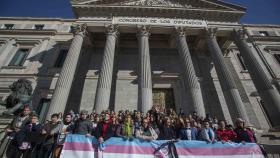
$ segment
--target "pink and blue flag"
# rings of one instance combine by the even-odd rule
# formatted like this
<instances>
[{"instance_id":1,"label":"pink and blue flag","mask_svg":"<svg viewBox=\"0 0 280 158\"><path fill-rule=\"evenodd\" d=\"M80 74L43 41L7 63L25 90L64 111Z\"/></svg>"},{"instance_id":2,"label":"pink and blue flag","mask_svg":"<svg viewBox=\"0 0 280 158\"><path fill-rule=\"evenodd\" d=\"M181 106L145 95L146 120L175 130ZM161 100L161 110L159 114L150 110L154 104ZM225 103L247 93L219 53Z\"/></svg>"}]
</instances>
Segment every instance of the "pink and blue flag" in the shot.
<instances>
[{"instance_id":1,"label":"pink and blue flag","mask_svg":"<svg viewBox=\"0 0 280 158\"><path fill-rule=\"evenodd\" d=\"M185 158L264 158L263 154L260 148L257 144L253 143L240 144L234 143L227 143L223 144L220 142L213 144L208 144L203 141L180 141L176 142L155 140L157 141L145 141L137 139L111 138L103 143L104 148L101 152L98 147L98 143L97 139L93 137L89 138L82 135L68 135L66 139L64 147L62 153L61 158L170 158L174 157Z\"/></svg>"}]
</instances>

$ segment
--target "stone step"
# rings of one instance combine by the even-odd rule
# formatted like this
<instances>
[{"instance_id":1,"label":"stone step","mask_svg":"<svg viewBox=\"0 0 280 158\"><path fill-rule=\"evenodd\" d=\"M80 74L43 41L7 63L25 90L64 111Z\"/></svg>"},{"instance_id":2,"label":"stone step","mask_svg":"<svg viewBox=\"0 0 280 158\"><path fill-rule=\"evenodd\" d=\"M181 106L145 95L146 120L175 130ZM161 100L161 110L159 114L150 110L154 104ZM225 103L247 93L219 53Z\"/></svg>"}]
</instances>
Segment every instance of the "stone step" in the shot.
<instances>
[{"instance_id":1,"label":"stone step","mask_svg":"<svg viewBox=\"0 0 280 158\"><path fill-rule=\"evenodd\" d=\"M274 149L273 153L274 152L278 151L276 152L280 153L280 130L272 130L274 131L268 130L270 131L263 131L263 133L257 133L256 138L257 136L258 143L263 145L266 146L266 150L272 148L270 149Z\"/></svg>"},{"instance_id":2,"label":"stone step","mask_svg":"<svg viewBox=\"0 0 280 158\"><path fill-rule=\"evenodd\" d=\"M267 158L280 158L280 145L270 145L264 144L266 145L261 145L266 153Z\"/></svg>"},{"instance_id":3,"label":"stone step","mask_svg":"<svg viewBox=\"0 0 280 158\"><path fill-rule=\"evenodd\" d=\"M5 130L3 129L6 128L6 126L10 124L13 118L13 116L2 116L4 115L0 116L0 131L1 131Z\"/></svg>"}]
</instances>

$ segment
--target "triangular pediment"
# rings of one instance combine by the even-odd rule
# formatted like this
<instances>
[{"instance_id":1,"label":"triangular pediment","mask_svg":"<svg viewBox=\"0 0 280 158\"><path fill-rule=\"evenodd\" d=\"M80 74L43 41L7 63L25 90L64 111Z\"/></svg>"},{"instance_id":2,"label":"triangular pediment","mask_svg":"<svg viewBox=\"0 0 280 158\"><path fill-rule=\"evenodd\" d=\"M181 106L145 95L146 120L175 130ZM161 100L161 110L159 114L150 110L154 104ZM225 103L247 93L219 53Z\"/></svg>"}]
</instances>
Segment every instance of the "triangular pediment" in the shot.
<instances>
[{"instance_id":1,"label":"triangular pediment","mask_svg":"<svg viewBox=\"0 0 280 158\"><path fill-rule=\"evenodd\" d=\"M145 7L153 7L174 8L193 8L208 9L229 10L235 10L242 9L240 8L242 7L227 3L217 0L183 0L185 1L179 0L72 0L71 3L77 5L93 5L114 6L124 6Z\"/></svg>"},{"instance_id":2,"label":"triangular pediment","mask_svg":"<svg viewBox=\"0 0 280 158\"><path fill-rule=\"evenodd\" d=\"M246 8L219 0L71 0L72 7L75 15L77 18L84 17L108 17L117 16L140 17L150 17L175 18L192 19L196 19L214 21L237 22L239 21L246 11Z\"/></svg>"},{"instance_id":3,"label":"triangular pediment","mask_svg":"<svg viewBox=\"0 0 280 158\"><path fill-rule=\"evenodd\" d=\"M185 4L181 3L177 3L173 1L175 0L125 0L116 2L106 3L105 2L101 3L95 0L94 1L90 0L92 1L86 1L79 3L81 4L96 5L101 4L105 5L120 6L145 6L162 7L186 7L188 8L192 6L190 5Z\"/></svg>"},{"instance_id":4,"label":"triangular pediment","mask_svg":"<svg viewBox=\"0 0 280 158\"><path fill-rule=\"evenodd\" d=\"M144 6L161 7L188 7L188 8L192 6L189 5L177 3L174 3L174 1L166 0L135 0L133 1L128 1L118 2L111 5L131 6Z\"/></svg>"}]
</instances>

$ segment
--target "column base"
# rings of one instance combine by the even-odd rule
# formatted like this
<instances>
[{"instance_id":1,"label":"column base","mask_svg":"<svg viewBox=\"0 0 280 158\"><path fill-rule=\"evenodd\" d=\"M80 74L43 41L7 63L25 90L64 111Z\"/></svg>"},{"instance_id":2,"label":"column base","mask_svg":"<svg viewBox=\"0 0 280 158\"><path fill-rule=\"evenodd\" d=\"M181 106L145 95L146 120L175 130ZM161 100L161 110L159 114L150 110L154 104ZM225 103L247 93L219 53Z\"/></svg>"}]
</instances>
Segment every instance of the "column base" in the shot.
<instances>
[{"instance_id":1,"label":"column base","mask_svg":"<svg viewBox=\"0 0 280 158\"><path fill-rule=\"evenodd\" d=\"M111 89L109 88L99 88L98 87L95 101L95 105L93 111L94 109L96 113L100 114L103 110L107 110L109 109L110 97Z\"/></svg>"},{"instance_id":2,"label":"column base","mask_svg":"<svg viewBox=\"0 0 280 158\"><path fill-rule=\"evenodd\" d=\"M280 126L280 104L277 103L280 103L280 96L278 92L274 89L268 89L270 90L266 90L259 92L259 94L264 103L264 107L263 108L265 111L273 127Z\"/></svg>"},{"instance_id":3,"label":"column base","mask_svg":"<svg viewBox=\"0 0 280 158\"><path fill-rule=\"evenodd\" d=\"M198 116L200 116L205 117L206 115L205 109L202 96L201 92L201 88L197 89L193 88L195 89L187 89L186 92L188 94L187 98L190 98L187 100L190 100L193 107L193 110L197 112ZM182 108L184 109L188 108L186 107ZM185 110L188 111L190 110Z\"/></svg>"},{"instance_id":4,"label":"column base","mask_svg":"<svg viewBox=\"0 0 280 158\"><path fill-rule=\"evenodd\" d=\"M233 121L234 120L237 118L241 118L246 121L246 122L250 124L250 121L248 116L246 112L246 109L244 105L237 89L231 89L223 92L224 94L227 105L230 110L230 113ZM232 113L233 112L235 113Z\"/></svg>"},{"instance_id":5,"label":"column base","mask_svg":"<svg viewBox=\"0 0 280 158\"><path fill-rule=\"evenodd\" d=\"M150 111L153 105L152 90L151 88L141 88L141 95L139 99L142 99L139 101L141 101L139 105L141 106L140 108L142 112L146 113L147 111L148 113L149 109Z\"/></svg>"}]
</instances>

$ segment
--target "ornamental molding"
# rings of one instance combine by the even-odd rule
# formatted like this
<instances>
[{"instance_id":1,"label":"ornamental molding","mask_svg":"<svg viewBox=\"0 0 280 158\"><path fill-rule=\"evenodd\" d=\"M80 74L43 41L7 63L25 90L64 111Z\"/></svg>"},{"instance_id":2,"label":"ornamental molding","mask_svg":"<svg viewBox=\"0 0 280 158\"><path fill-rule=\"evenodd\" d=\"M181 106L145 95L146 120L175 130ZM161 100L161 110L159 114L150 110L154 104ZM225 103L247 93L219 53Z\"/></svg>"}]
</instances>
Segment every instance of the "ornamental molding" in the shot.
<instances>
[{"instance_id":1,"label":"ornamental molding","mask_svg":"<svg viewBox=\"0 0 280 158\"><path fill-rule=\"evenodd\" d=\"M116 3L115 4L115 5L119 5L124 6L122 5L129 6L147 6L152 7L150 6L155 7L175 7L188 8L192 8L192 5L184 4L177 2L175 2L171 0L140 0L136 1L128 2L127 1Z\"/></svg>"},{"instance_id":2,"label":"ornamental molding","mask_svg":"<svg viewBox=\"0 0 280 158\"><path fill-rule=\"evenodd\" d=\"M215 38L218 31L218 28L217 27L213 27L211 28L207 28L206 31L207 36L209 36L211 38Z\"/></svg>"},{"instance_id":3,"label":"ornamental molding","mask_svg":"<svg viewBox=\"0 0 280 158\"><path fill-rule=\"evenodd\" d=\"M214 2L211 0L197 0L193 1L189 0L182 1L184 0L71 0L71 4L74 6L75 5L90 5L109 6L124 6L153 7L162 7L167 8L165 7L172 8L204 8L213 9L241 11L247 11L244 7L231 4L225 2L221 2L217 1L218 2Z\"/></svg>"},{"instance_id":4,"label":"ornamental molding","mask_svg":"<svg viewBox=\"0 0 280 158\"><path fill-rule=\"evenodd\" d=\"M78 34L82 32L82 33L86 34L87 32L86 33L87 24L85 23L83 24L73 24L71 27L71 32L74 34Z\"/></svg>"},{"instance_id":5,"label":"ornamental molding","mask_svg":"<svg viewBox=\"0 0 280 158\"><path fill-rule=\"evenodd\" d=\"M148 38L150 35L151 27L149 26L144 25L142 26L138 26L138 30L137 37L147 36Z\"/></svg>"},{"instance_id":6,"label":"ornamental molding","mask_svg":"<svg viewBox=\"0 0 280 158\"><path fill-rule=\"evenodd\" d=\"M236 33L240 38L241 40L245 40L246 38L246 31L243 29L234 29L234 33L235 31Z\"/></svg>"},{"instance_id":7,"label":"ornamental molding","mask_svg":"<svg viewBox=\"0 0 280 158\"><path fill-rule=\"evenodd\" d=\"M119 25L109 25L107 26L106 27L106 34L108 35L112 35L116 37L119 35L118 26Z\"/></svg>"},{"instance_id":8,"label":"ornamental molding","mask_svg":"<svg viewBox=\"0 0 280 158\"><path fill-rule=\"evenodd\" d=\"M175 30L177 37L185 37L186 36L185 32L185 28L183 27L175 27Z\"/></svg>"}]
</instances>

